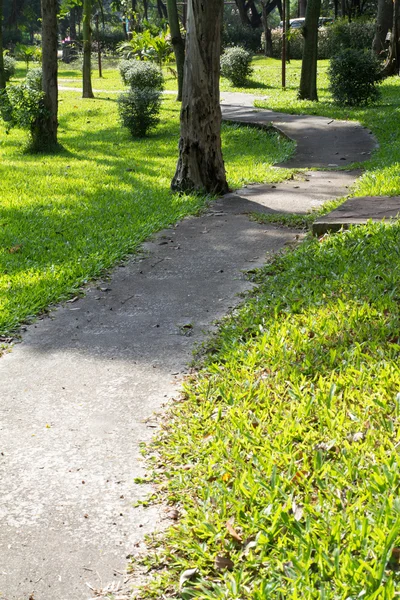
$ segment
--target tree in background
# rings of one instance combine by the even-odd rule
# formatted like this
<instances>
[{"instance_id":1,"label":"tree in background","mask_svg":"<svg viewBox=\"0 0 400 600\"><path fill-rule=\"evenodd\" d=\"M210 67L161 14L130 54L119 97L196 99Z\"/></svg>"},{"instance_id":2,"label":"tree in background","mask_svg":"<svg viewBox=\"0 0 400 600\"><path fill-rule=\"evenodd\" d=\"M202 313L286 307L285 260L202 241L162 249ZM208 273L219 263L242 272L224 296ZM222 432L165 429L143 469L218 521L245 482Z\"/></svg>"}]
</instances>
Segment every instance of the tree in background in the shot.
<instances>
[{"instance_id":1,"label":"tree in background","mask_svg":"<svg viewBox=\"0 0 400 600\"><path fill-rule=\"evenodd\" d=\"M181 132L179 146L179 157L176 172L171 185L172 189L177 191L222 194L228 191L221 146L221 116L219 86L220 70L221 35L223 12L223 0L189 0L188 9L186 57L184 72L184 84L181 117Z\"/></svg>"},{"instance_id":2,"label":"tree in background","mask_svg":"<svg viewBox=\"0 0 400 600\"><path fill-rule=\"evenodd\" d=\"M82 77L83 87L82 98L92 98L94 97L91 80L91 53L92 49L91 36L91 22L92 0L83 0L83 25L82 29L83 37L83 66Z\"/></svg>"},{"instance_id":3,"label":"tree in background","mask_svg":"<svg viewBox=\"0 0 400 600\"><path fill-rule=\"evenodd\" d=\"M393 21L393 8L394 4L393 0L378 0L376 24L375 36L373 42L373 51L377 56L381 56L386 49L386 39L389 29L391 29Z\"/></svg>"},{"instance_id":4,"label":"tree in background","mask_svg":"<svg viewBox=\"0 0 400 600\"><path fill-rule=\"evenodd\" d=\"M317 86L317 66L318 44L318 28L321 5L321 0L308 0L304 28L303 26L304 45L302 63L300 86L298 95L299 99L306 99L314 101L318 101Z\"/></svg>"},{"instance_id":5,"label":"tree in background","mask_svg":"<svg viewBox=\"0 0 400 600\"><path fill-rule=\"evenodd\" d=\"M181 34L179 18L176 0L167 0L167 5L169 25L171 34L171 40L173 47L176 61L178 84L178 93L177 100L182 101L184 69L185 53L185 45Z\"/></svg>"},{"instance_id":6,"label":"tree in background","mask_svg":"<svg viewBox=\"0 0 400 600\"><path fill-rule=\"evenodd\" d=\"M42 106L38 117L31 130L32 136L32 151L54 151L58 145L57 140L58 118L58 88L57 79L58 59L57 55L58 33L57 16L58 8L58 4L57 0L41 0L42 24L42 83L43 97L41 100Z\"/></svg>"},{"instance_id":7,"label":"tree in background","mask_svg":"<svg viewBox=\"0 0 400 600\"><path fill-rule=\"evenodd\" d=\"M3 37L2 33L3 25L3 0L0 0L0 92L5 89L6 85L6 77L4 68L3 47Z\"/></svg>"}]
</instances>

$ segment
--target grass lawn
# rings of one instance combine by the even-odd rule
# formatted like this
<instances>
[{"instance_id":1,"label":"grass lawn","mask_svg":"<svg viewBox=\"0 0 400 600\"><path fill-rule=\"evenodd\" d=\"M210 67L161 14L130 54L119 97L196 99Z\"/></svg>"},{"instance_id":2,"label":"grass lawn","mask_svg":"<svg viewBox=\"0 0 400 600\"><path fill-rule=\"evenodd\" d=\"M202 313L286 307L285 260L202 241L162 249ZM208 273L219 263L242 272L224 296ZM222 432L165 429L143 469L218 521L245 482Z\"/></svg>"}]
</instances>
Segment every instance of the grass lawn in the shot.
<instances>
[{"instance_id":1,"label":"grass lawn","mask_svg":"<svg viewBox=\"0 0 400 600\"><path fill-rule=\"evenodd\" d=\"M148 478L159 483L161 495L176 506L180 516L163 541L156 540L146 563L156 568L155 580L143 591L143 598L192 598L220 600L310 599L393 599L400 591L399 555L400 539L400 326L400 224L374 224L318 240L310 238L295 251L277 258L255 275L260 286L241 309L224 322L218 335L210 344L202 371L186 383L183 399L174 405L152 450L153 471ZM192 578L182 583L188 569L198 569Z\"/></svg>"},{"instance_id":2,"label":"grass lawn","mask_svg":"<svg viewBox=\"0 0 400 600\"><path fill-rule=\"evenodd\" d=\"M26 132L13 131L8 135L0 128L0 335L5 335L45 309L51 304L78 292L82 285L137 249L141 242L152 233L202 208L207 199L194 196L179 196L171 194L169 187L176 163L179 132L179 104L169 97L164 99L160 125L148 139L133 141L119 124L115 98L103 94L94 100L82 100L77 92L61 93L59 139L65 150L56 156L23 154ZM271 164L282 160L293 151L293 145L276 135L233 126L224 126L223 135L224 152L230 185L235 188L247 182L283 179L289 172L271 169Z\"/></svg>"}]
</instances>

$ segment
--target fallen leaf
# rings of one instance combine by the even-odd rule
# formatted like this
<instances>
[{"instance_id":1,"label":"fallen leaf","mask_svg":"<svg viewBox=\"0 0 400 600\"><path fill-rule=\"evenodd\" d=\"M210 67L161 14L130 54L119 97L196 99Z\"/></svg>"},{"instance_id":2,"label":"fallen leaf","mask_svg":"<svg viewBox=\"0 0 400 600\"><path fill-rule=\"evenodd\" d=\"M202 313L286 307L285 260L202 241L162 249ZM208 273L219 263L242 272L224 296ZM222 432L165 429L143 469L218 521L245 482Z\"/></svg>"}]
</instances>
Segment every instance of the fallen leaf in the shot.
<instances>
[{"instance_id":1,"label":"fallen leaf","mask_svg":"<svg viewBox=\"0 0 400 600\"><path fill-rule=\"evenodd\" d=\"M22 248L22 244L18 244L18 245L12 247L7 251L12 254L17 252L21 250Z\"/></svg>"},{"instance_id":2,"label":"fallen leaf","mask_svg":"<svg viewBox=\"0 0 400 600\"><path fill-rule=\"evenodd\" d=\"M198 568L191 568L193 569L188 569L183 572L180 577L179 584L179 590L181 591L184 584L188 581L192 579L198 572Z\"/></svg>"},{"instance_id":3,"label":"fallen leaf","mask_svg":"<svg viewBox=\"0 0 400 600\"><path fill-rule=\"evenodd\" d=\"M228 557L220 556L222 555L217 555L217 556L214 563L214 567L215 569L220 571L225 570L229 570L233 569L234 565L233 561Z\"/></svg>"},{"instance_id":4,"label":"fallen leaf","mask_svg":"<svg viewBox=\"0 0 400 600\"><path fill-rule=\"evenodd\" d=\"M226 527L228 532L231 536L232 537L239 542L242 542L242 538L237 532L233 526L233 523L234 519L232 518L226 522Z\"/></svg>"},{"instance_id":5,"label":"fallen leaf","mask_svg":"<svg viewBox=\"0 0 400 600\"><path fill-rule=\"evenodd\" d=\"M302 519L304 512L303 507L295 502L295 500L293 500L292 503L292 509L294 518L296 521L300 521Z\"/></svg>"}]
</instances>

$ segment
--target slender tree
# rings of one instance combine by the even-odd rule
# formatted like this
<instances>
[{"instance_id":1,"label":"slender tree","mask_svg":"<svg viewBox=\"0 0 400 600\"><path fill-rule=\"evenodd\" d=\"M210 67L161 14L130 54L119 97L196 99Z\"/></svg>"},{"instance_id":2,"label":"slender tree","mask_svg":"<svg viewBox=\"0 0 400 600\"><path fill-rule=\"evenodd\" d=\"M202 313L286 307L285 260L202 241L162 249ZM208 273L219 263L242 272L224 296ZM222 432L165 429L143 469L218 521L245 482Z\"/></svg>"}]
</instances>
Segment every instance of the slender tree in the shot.
<instances>
[{"instance_id":1,"label":"slender tree","mask_svg":"<svg viewBox=\"0 0 400 600\"><path fill-rule=\"evenodd\" d=\"M178 78L178 93L177 100L182 101L184 71L185 51L185 46L180 29L179 17L176 0L167 0L168 20L171 33L171 40L173 47L176 61Z\"/></svg>"},{"instance_id":2,"label":"slender tree","mask_svg":"<svg viewBox=\"0 0 400 600\"><path fill-rule=\"evenodd\" d=\"M176 172L171 185L173 190L187 192L192 191L204 193L224 193L228 190L221 146L221 116L219 86L220 72L221 33L223 13L223 0L189 0L188 7L186 61L185 59L183 97L181 113L181 133L179 145L179 157Z\"/></svg>"},{"instance_id":3,"label":"slender tree","mask_svg":"<svg viewBox=\"0 0 400 600\"><path fill-rule=\"evenodd\" d=\"M388 76L396 74L400 75L400 13L399 0L393 0L393 15L391 36L388 57L384 66L382 73L383 76Z\"/></svg>"},{"instance_id":4,"label":"slender tree","mask_svg":"<svg viewBox=\"0 0 400 600\"><path fill-rule=\"evenodd\" d=\"M303 28L304 44L299 94L298 95L300 99L306 99L314 101L318 101L317 86L317 66L318 44L318 28L321 5L321 0L308 0L305 20L305 24Z\"/></svg>"},{"instance_id":5,"label":"slender tree","mask_svg":"<svg viewBox=\"0 0 400 600\"><path fill-rule=\"evenodd\" d=\"M92 48L91 37L91 22L92 0L83 0L83 26L82 30L83 34L83 88L82 98L92 98L94 97L92 89L91 76L91 52Z\"/></svg>"},{"instance_id":6,"label":"slender tree","mask_svg":"<svg viewBox=\"0 0 400 600\"><path fill-rule=\"evenodd\" d=\"M57 39L58 29L57 20L58 4L57 0L41 0L42 27L42 89L44 94L42 102L43 106L41 113L31 128L32 138L32 151L50 151L57 148L58 111L58 91L57 72L58 68L57 45Z\"/></svg>"},{"instance_id":7,"label":"slender tree","mask_svg":"<svg viewBox=\"0 0 400 600\"><path fill-rule=\"evenodd\" d=\"M4 67L3 48L3 38L2 34L3 24L3 0L0 0L0 90L4 90L6 86L6 80Z\"/></svg>"}]
</instances>

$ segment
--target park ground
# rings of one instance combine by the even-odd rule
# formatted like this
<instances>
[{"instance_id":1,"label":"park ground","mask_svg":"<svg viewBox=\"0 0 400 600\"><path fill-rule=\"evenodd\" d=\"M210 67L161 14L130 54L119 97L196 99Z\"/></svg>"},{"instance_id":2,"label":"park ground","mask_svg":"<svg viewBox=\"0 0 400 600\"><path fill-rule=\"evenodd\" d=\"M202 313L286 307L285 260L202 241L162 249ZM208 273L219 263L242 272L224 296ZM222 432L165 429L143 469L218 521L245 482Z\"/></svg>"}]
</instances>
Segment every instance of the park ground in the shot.
<instances>
[{"instance_id":1,"label":"park ground","mask_svg":"<svg viewBox=\"0 0 400 600\"><path fill-rule=\"evenodd\" d=\"M390 599L399 591L400 504L399 500L400 332L400 229L398 223L373 223L319 239L307 236L300 246L272 259L266 267L250 274L257 286L245 299L242 306L222 322L218 333L199 354L196 374L187 380L181 400L172 407L160 434L150 449L149 480L156 482L157 498L176 507L176 520L170 530L151 542L146 562L156 575L142 593L147 598L177 597L206 599L325 598ZM179 129L179 107L172 97L165 98L160 127L146 140L133 143L118 124L114 90L122 88L116 70L109 69L102 80L93 79L94 88L108 91L84 102L75 91L61 93L60 141L65 149L57 157L23 155L24 133L1 134L2 207L1 216L0 334L11 337L19 326L57 301L79 294L82 286L136 249L151 233L203 208L207 200L192 196L172 196L168 186L174 170ZM324 60L319 65L319 104L295 100L301 65L293 60L288 69L288 90L281 92L278 61L256 58L254 75L246 90L264 97L258 105L276 110L357 120L373 131L381 146L366 164L352 195L399 195L400 83L396 77L382 83L382 98L377 106L358 109L337 108L331 103ZM291 145L268 133L225 125L223 134L225 158L231 187L291 176L291 172L272 168L293 150ZM60 72L61 85L75 87L80 74L73 70ZM166 84L171 90L176 84L171 77ZM222 90L234 89L222 81Z\"/></svg>"}]
</instances>

